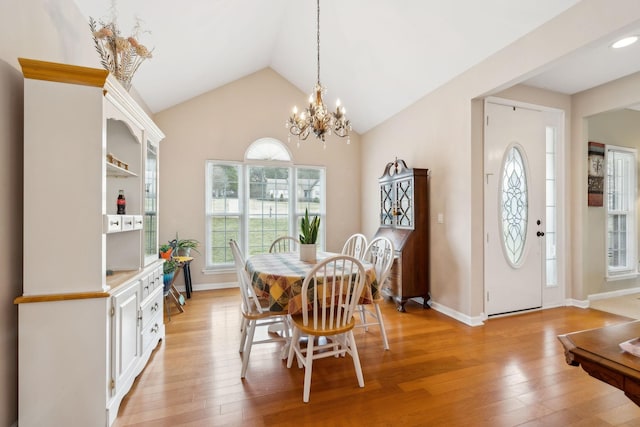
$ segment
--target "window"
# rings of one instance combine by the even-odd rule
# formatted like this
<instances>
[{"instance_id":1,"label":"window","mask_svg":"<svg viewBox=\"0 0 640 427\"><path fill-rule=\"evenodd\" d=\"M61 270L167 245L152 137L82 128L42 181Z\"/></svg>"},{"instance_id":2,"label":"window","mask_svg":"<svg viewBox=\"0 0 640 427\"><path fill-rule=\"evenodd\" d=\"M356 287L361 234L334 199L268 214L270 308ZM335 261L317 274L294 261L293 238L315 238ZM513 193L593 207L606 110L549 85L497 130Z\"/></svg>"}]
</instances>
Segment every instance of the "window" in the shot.
<instances>
[{"instance_id":1,"label":"window","mask_svg":"<svg viewBox=\"0 0 640 427\"><path fill-rule=\"evenodd\" d=\"M320 248L324 248L325 200L325 171L323 167L301 166L293 165L288 150L280 141L270 138L256 140L247 150L244 162L234 162L210 160L206 164L206 214L207 220L206 269L213 270L232 266L233 258L228 243L229 239L237 240L245 255L267 252L272 242L279 236L290 235L297 237L301 218L308 208L310 215L318 215L321 219L321 229L318 243Z\"/></svg>"},{"instance_id":2,"label":"window","mask_svg":"<svg viewBox=\"0 0 640 427\"><path fill-rule=\"evenodd\" d=\"M556 171L556 128L549 126L546 129L546 190L545 194L546 204L545 251L545 267L546 287L558 286L558 267L557 244L558 233L557 226L557 213L558 209L556 193L557 186Z\"/></svg>"},{"instance_id":3,"label":"window","mask_svg":"<svg viewBox=\"0 0 640 427\"><path fill-rule=\"evenodd\" d=\"M625 278L637 273L636 214L635 200L636 192L636 150L622 147L607 146L606 153L607 178L605 191L606 195L607 219L607 278Z\"/></svg>"}]
</instances>

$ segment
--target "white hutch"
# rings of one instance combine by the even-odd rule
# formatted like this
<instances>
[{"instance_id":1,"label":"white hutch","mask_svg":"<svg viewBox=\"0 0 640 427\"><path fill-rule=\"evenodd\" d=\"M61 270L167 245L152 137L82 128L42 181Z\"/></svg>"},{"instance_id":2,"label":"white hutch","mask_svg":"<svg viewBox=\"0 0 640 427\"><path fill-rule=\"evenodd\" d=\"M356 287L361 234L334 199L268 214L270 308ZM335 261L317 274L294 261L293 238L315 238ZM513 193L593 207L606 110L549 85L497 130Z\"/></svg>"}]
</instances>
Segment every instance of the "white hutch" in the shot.
<instances>
[{"instance_id":1,"label":"white hutch","mask_svg":"<svg viewBox=\"0 0 640 427\"><path fill-rule=\"evenodd\" d=\"M15 300L19 313L19 426L109 426L115 421L120 403L147 362L153 350L164 336L162 262L158 258L158 155L158 144L165 136L111 74L104 70L20 58L24 79L24 268L23 295ZM125 215L116 215L118 191L123 189L127 202Z\"/></svg>"}]
</instances>

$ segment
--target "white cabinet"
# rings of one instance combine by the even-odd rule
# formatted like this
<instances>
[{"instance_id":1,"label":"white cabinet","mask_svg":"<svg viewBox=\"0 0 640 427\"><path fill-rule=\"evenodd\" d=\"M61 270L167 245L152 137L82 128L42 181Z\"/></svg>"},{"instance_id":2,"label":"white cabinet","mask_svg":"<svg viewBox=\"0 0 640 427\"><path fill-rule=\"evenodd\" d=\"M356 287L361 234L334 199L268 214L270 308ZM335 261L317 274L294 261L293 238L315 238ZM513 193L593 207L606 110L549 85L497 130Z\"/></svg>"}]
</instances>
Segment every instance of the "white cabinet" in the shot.
<instances>
[{"instance_id":1,"label":"white cabinet","mask_svg":"<svg viewBox=\"0 0 640 427\"><path fill-rule=\"evenodd\" d=\"M63 425L108 426L114 421L120 402L146 364L152 351L164 336L161 277L162 263L158 259L157 199L158 181L157 146L164 135L117 81L103 70L19 58L24 76L24 252L23 295L17 299L19 318L19 426ZM126 213L118 216L116 202L120 189L125 193ZM55 247L56 256L51 256L51 247Z\"/></svg>"}]
</instances>

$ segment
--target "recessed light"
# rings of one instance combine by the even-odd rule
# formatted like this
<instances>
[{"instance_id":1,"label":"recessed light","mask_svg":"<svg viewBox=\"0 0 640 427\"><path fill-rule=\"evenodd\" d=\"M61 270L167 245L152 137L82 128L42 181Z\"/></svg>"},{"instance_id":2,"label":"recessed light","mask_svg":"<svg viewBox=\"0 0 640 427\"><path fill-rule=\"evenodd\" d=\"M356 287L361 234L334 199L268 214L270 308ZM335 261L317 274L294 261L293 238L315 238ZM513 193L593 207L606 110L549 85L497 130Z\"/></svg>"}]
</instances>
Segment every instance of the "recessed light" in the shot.
<instances>
[{"instance_id":1,"label":"recessed light","mask_svg":"<svg viewBox=\"0 0 640 427\"><path fill-rule=\"evenodd\" d=\"M611 45L612 48L622 48L630 45L638 41L639 36L631 36L620 39Z\"/></svg>"}]
</instances>

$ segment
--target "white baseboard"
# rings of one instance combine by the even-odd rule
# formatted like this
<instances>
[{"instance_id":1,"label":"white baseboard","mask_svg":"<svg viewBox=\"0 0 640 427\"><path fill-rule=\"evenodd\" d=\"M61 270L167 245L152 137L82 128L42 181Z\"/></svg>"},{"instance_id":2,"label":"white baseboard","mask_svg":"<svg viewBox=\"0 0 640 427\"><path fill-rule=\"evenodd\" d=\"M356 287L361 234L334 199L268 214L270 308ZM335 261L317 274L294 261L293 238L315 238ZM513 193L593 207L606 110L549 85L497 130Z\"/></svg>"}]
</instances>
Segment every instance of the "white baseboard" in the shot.
<instances>
[{"instance_id":1,"label":"white baseboard","mask_svg":"<svg viewBox=\"0 0 640 427\"><path fill-rule=\"evenodd\" d=\"M613 291L600 293L588 295L587 300L592 301L610 298L623 296L636 293L640 293L640 287L636 287L632 288L624 289Z\"/></svg>"},{"instance_id":2,"label":"white baseboard","mask_svg":"<svg viewBox=\"0 0 640 427\"><path fill-rule=\"evenodd\" d=\"M585 300L567 299L565 305L566 306L572 306L585 309L590 307L590 302L589 300Z\"/></svg>"},{"instance_id":3,"label":"white baseboard","mask_svg":"<svg viewBox=\"0 0 640 427\"><path fill-rule=\"evenodd\" d=\"M470 326L481 326L485 324L483 320L487 320L482 315L473 317L466 315L434 301L430 300L428 304L431 308L445 315L463 323ZM424 300L423 297L411 298L422 305Z\"/></svg>"}]
</instances>

